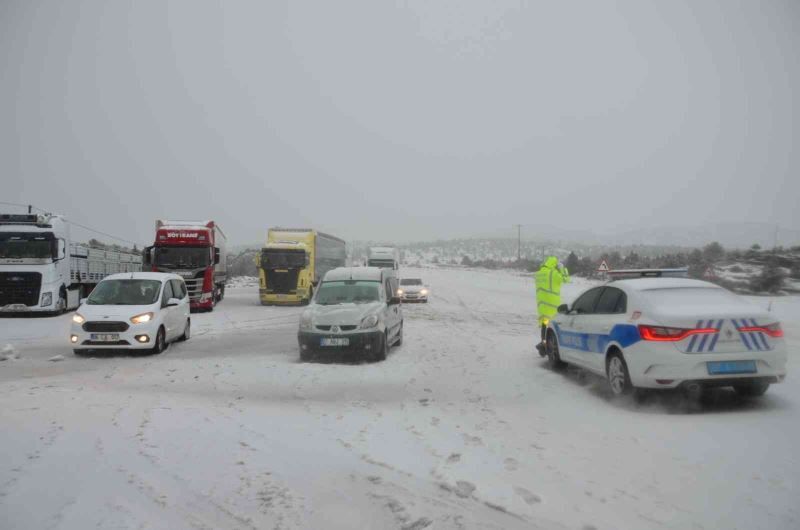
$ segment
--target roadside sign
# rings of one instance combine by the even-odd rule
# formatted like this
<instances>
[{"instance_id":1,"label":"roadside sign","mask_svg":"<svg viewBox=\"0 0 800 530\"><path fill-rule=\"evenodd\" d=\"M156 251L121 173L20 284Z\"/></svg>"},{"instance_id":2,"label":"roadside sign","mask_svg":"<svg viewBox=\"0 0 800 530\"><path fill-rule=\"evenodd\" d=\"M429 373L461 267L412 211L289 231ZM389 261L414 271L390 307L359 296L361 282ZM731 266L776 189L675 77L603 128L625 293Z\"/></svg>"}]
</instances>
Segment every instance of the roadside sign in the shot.
<instances>
[{"instance_id":1,"label":"roadside sign","mask_svg":"<svg viewBox=\"0 0 800 530\"><path fill-rule=\"evenodd\" d=\"M716 276L711 266L708 266L705 270L703 274L704 279L705 278L715 278Z\"/></svg>"},{"instance_id":2,"label":"roadside sign","mask_svg":"<svg viewBox=\"0 0 800 530\"><path fill-rule=\"evenodd\" d=\"M602 260L597 270L599 272L607 272L609 271L609 267L606 261L607 260Z\"/></svg>"}]
</instances>

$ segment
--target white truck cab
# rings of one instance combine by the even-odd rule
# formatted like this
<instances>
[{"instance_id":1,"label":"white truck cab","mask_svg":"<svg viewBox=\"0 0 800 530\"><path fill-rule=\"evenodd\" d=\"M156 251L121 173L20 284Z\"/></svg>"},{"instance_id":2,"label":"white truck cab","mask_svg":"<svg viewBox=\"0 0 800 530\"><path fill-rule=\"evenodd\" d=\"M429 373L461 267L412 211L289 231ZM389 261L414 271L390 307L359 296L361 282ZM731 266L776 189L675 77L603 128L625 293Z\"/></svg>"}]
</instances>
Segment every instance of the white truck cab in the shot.
<instances>
[{"instance_id":1,"label":"white truck cab","mask_svg":"<svg viewBox=\"0 0 800 530\"><path fill-rule=\"evenodd\" d=\"M0 311L14 313L60 313L66 310L77 308L81 297L87 295L93 286L110 273L141 271L141 256L129 251L99 249L73 243L70 237L69 223L59 214L0 214Z\"/></svg>"}]
</instances>

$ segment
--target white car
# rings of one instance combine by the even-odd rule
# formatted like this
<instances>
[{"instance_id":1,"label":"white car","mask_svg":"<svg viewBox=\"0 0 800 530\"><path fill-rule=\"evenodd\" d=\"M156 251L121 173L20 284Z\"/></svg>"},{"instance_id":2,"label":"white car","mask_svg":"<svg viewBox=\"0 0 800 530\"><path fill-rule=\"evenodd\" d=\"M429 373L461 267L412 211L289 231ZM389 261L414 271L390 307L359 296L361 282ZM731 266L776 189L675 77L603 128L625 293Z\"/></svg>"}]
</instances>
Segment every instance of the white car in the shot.
<instances>
[{"instance_id":1,"label":"white car","mask_svg":"<svg viewBox=\"0 0 800 530\"><path fill-rule=\"evenodd\" d=\"M327 273L317 288L310 305L301 315L298 333L298 340L301 360L306 361L316 357L350 356L367 357L373 360L385 360L391 346L401 346L403 338L403 314L399 298L396 294L397 282L391 271L374 267L335 268Z\"/></svg>"},{"instance_id":2,"label":"white car","mask_svg":"<svg viewBox=\"0 0 800 530\"><path fill-rule=\"evenodd\" d=\"M774 315L725 289L705 281L677 278L637 278L613 281L583 292L570 307L563 305L547 325L546 348L549 364L556 369L566 363L575 365L606 378L614 395L626 394L637 388L681 388L698 397L707 386L731 386L742 396L761 396L771 384L782 382L786 375L787 349L780 324Z\"/></svg>"},{"instance_id":3,"label":"white car","mask_svg":"<svg viewBox=\"0 0 800 530\"><path fill-rule=\"evenodd\" d=\"M156 354L162 352L168 343L177 340L187 340L190 336L190 309L188 293L183 279L179 275L165 273L138 272L111 275L101 281L81 304L72 319L70 342L76 354L95 349L126 349L149 350Z\"/></svg>"},{"instance_id":4,"label":"white car","mask_svg":"<svg viewBox=\"0 0 800 530\"><path fill-rule=\"evenodd\" d=\"M428 286L426 286L420 278L402 278L400 281L400 287L398 290L398 294L403 302L420 302L427 303L430 290Z\"/></svg>"}]
</instances>

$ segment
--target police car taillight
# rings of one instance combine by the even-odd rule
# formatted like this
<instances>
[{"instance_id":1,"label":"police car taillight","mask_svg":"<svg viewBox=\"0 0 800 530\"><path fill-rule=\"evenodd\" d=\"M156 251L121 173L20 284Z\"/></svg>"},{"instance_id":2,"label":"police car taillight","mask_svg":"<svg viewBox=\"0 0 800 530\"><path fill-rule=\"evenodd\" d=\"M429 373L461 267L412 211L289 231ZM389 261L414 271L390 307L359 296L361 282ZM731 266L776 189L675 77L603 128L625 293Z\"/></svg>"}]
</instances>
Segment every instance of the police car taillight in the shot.
<instances>
[{"instance_id":1,"label":"police car taillight","mask_svg":"<svg viewBox=\"0 0 800 530\"><path fill-rule=\"evenodd\" d=\"M650 341L680 341L691 335L698 334L705 334L716 333L720 330L713 328L680 328L660 326L639 325L638 328L642 339Z\"/></svg>"},{"instance_id":2,"label":"police car taillight","mask_svg":"<svg viewBox=\"0 0 800 530\"><path fill-rule=\"evenodd\" d=\"M760 326L749 326L741 327L737 328L739 332L745 333L746 332L759 332L764 333L774 338L778 338L783 337L783 332L781 327L779 323L768 324L770 325Z\"/></svg>"}]
</instances>

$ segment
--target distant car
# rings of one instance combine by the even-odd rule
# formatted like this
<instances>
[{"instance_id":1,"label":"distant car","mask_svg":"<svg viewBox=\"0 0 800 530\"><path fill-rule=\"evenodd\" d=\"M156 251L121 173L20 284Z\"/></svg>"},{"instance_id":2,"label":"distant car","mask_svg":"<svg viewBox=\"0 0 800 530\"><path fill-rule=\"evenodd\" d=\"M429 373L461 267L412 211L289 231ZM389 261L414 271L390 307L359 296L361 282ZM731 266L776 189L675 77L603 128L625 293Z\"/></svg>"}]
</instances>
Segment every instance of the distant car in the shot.
<instances>
[{"instance_id":1,"label":"distant car","mask_svg":"<svg viewBox=\"0 0 800 530\"><path fill-rule=\"evenodd\" d=\"M95 349L125 349L148 350L160 354L171 341L189 339L191 322L189 297L184 280L178 274L137 272L111 275L98 283L88 298L82 301L77 311L73 316L70 340L76 354Z\"/></svg>"},{"instance_id":2,"label":"distant car","mask_svg":"<svg viewBox=\"0 0 800 530\"><path fill-rule=\"evenodd\" d=\"M425 285L421 279L417 278L402 278L400 281L400 287L398 290L398 294L403 302L420 302L427 303L429 294L429 287Z\"/></svg>"},{"instance_id":3,"label":"distant car","mask_svg":"<svg viewBox=\"0 0 800 530\"><path fill-rule=\"evenodd\" d=\"M301 360L307 361L320 356L337 356L350 355L378 360L386 359L390 347L402 345L403 335L403 315L399 299L396 295L397 283L391 272L375 267L336 268L328 272L317 288L311 303L301 316L298 333L298 340Z\"/></svg>"},{"instance_id":4,"label":"distant car","mask_svg":"<svg viewBox=\"0 0 800 530\"><path fill-rule=\"evenodd\" d=\"M546 348L549 364L554 367L572 364L605 377L613 394L627 394L638 388L681 388L698 397L706 387L729 386L742 396L762 396L771 384L782 382L786 375L787 349L780 324L773 314L722 288L704 281L675 278L638 278L614 281L602 286L590 288L579 296L571 306L561 305L558 314L550 320L546 334Z\"/></svg>"}]
</instances>

